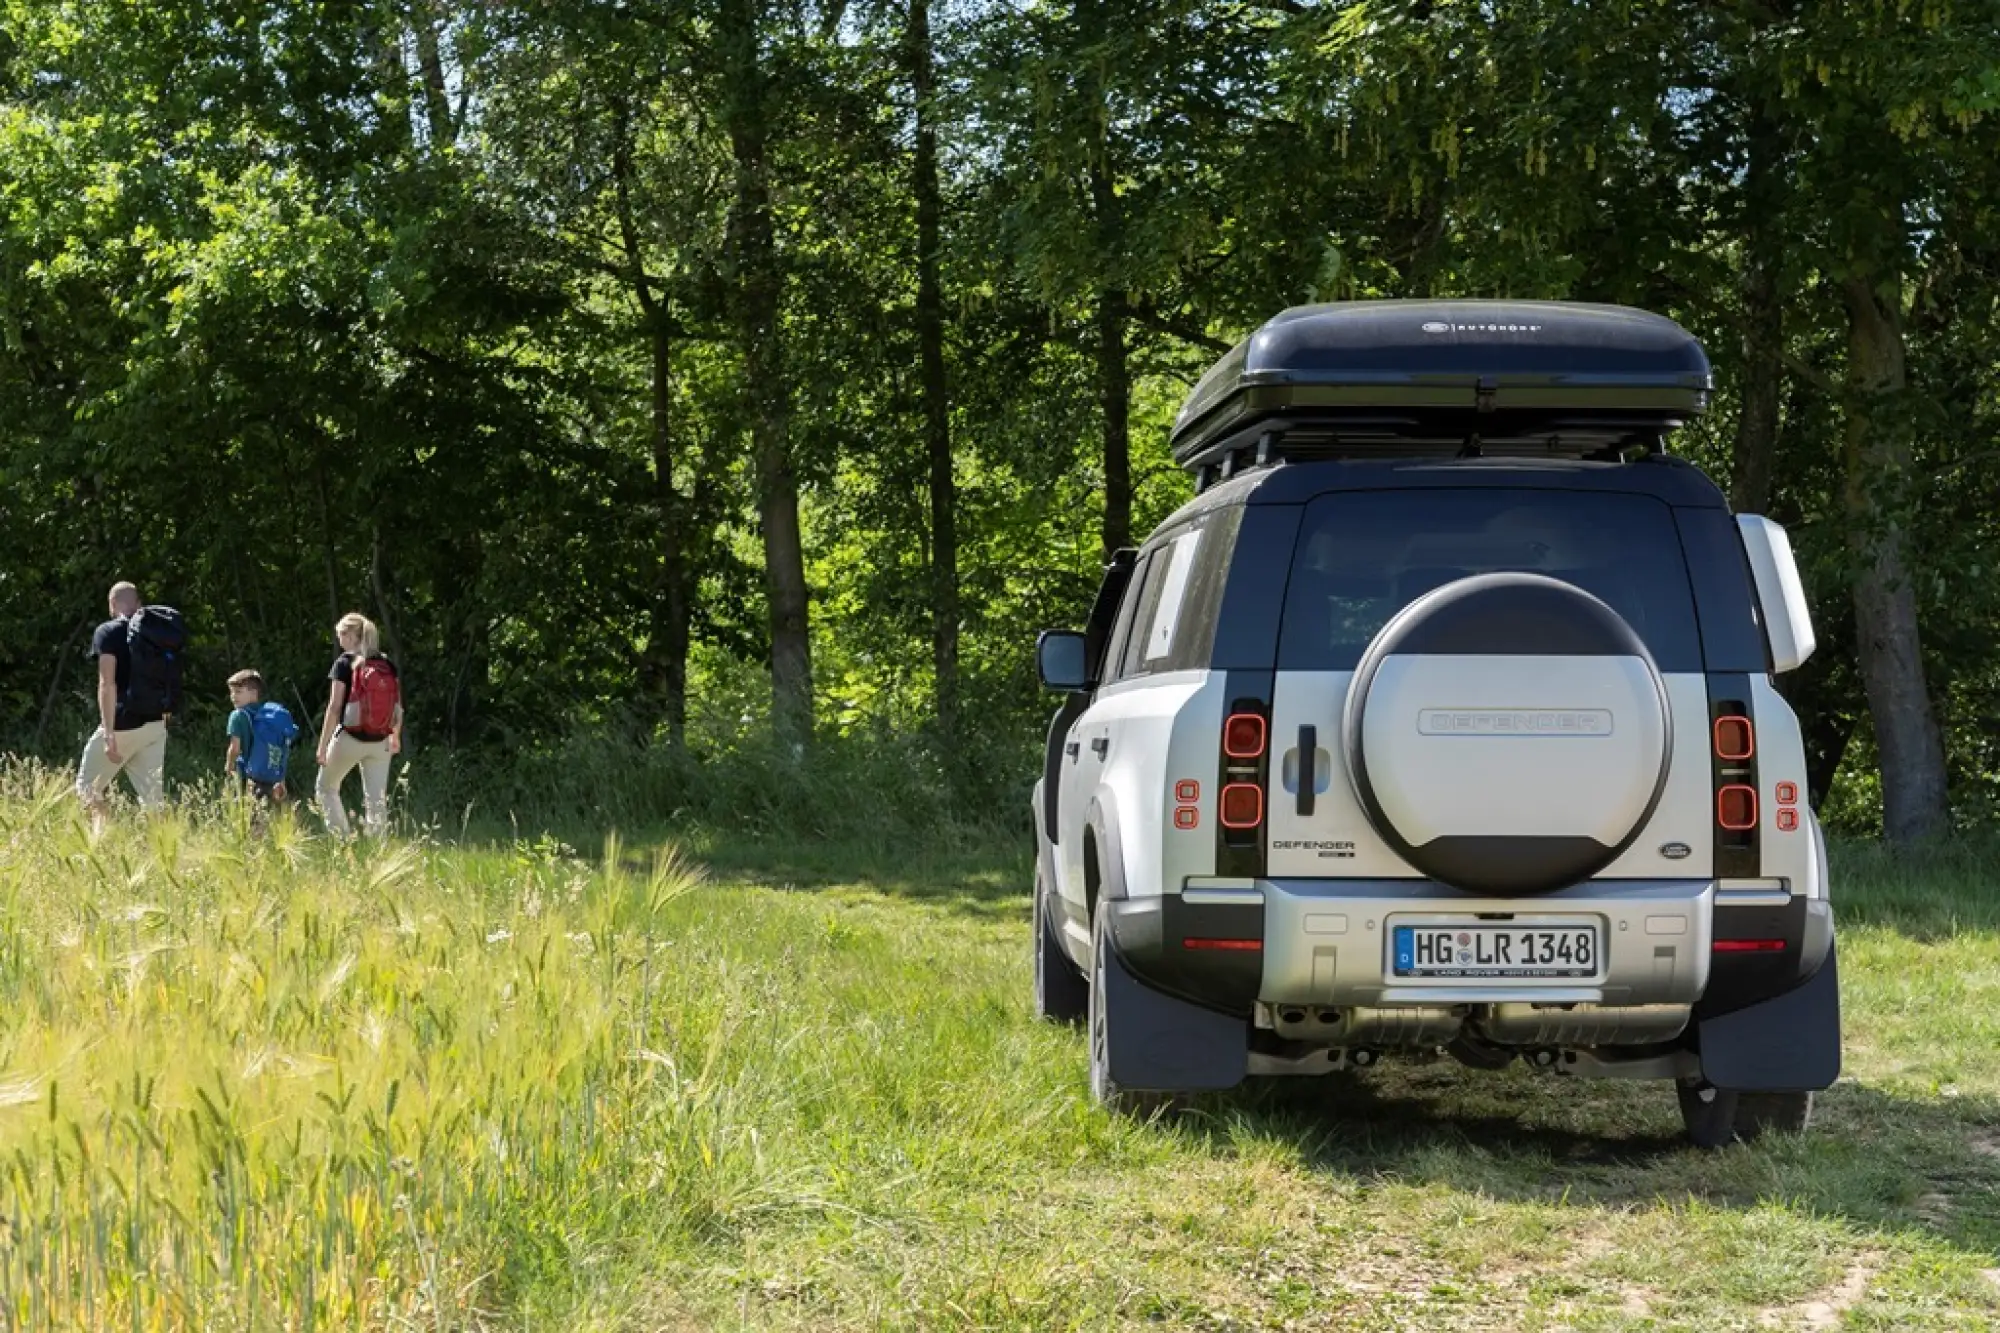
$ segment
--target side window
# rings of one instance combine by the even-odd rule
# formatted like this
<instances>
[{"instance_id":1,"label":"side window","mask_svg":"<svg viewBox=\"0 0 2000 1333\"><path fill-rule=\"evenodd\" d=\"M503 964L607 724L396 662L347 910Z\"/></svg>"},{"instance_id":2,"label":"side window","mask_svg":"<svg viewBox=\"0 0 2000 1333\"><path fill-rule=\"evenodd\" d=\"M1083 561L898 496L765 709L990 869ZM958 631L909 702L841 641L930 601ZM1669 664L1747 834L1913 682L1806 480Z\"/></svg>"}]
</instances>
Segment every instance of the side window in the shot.
<instances>
[{"instance_id":1,"label":"side window","mask_svg":"<svg viewBox=\"0 0 2000 1333\"><path fill-rule=\"evenodd\" d=\"M1222 602L1244 509L1237 504L1201 520L1202 536L1192 564L1169 651L1153 668L1164 672L1211 667Z\"/></svg>"},{"instance_id":2,"label":"side window","mask_svg":"<svg viewBox=\"0 0 2000 1333\"><path fill-rule=\"evenodd\" d=\"M1121 602L1133 576L1138 550L1129 547L1116 550L1108 563L1085 624L1086 655L1091 679L1102 680L1109 674L1108 648Z\"/></svg>"},{"instance_id":3,"label":"side window","mask_svg":"<svg viewBox=\"0 0 2000 1333\"><path fill-rule=\"evenodd\" d=\"M1128 644L1140 605L1147 595L1147 587L1155 562L1153 552L1140 557L1134 568L1113 626L1104 661L1105 667L1099 685L1108 685L1124 678L1128 674L1124 667L1128 654Z\"/></svg>"},{"instance_id":4,"label":"side window","mask_svg":"<svg viewBox=\"0 0 2000 1333\"><path fill-rule=\"evenodd\" d=\"M1204 515L1166 537L1148 555L1149 575L1138 600L1133 627L1120 655L1119 679L1208 666L1233 539L1241 516L1240 506Z\"/></svg>"},{"instance_id":5,"label":"side window","mask_svg":"<svg viewBox=\"0 0 2000 1333\"><path fill-rule=\"evenodd\" d=\"M1174 638L1196 556L1202 545L1203 530L1196 526L1186 530L1161 547L1154 557L1156 562L1164 562L1160 576L1155 579L1146 603L1142 604L1139 623L1146 626L1143 638L1134 643L1137 653L1136 673L1160 671L1174 646Z\"/></svg>"}]
</instances>

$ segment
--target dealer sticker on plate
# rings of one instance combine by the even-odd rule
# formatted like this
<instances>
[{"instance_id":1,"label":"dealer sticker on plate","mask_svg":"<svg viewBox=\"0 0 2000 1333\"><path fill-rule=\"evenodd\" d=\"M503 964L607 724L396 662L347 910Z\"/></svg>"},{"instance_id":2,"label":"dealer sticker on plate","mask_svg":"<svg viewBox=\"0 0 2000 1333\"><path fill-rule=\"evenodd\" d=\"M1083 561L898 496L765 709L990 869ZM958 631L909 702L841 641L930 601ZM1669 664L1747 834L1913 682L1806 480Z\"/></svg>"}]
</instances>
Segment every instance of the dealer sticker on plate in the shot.
<instances>
[{"instance_id":1,"label":"dealer sticker on plate","mask_svg":"<svg viewBox=\"0 0 2000 1333\"><path fill-rule=\"evenodd\" d=\"M1597 924L1521 924L1483 923L1395 925L1391 931L1393 976L1402 977L1473 979L1500 978L1585 978L1598 974L1602 940Z\"/></svg>"}]
</instances>

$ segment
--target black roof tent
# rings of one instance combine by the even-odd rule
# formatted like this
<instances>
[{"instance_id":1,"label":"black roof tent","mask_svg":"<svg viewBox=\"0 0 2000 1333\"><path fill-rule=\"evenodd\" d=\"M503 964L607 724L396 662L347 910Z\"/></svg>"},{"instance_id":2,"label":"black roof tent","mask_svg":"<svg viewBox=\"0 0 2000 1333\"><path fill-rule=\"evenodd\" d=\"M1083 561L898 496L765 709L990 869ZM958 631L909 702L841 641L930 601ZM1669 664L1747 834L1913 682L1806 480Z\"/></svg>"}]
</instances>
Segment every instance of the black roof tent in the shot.
<instances>
[{"instance_id":1,"label":"black roof tent","mask_svg":"<svg viewBox=\"0 0 2000 1333\"><path fill-rule=\"evenodd\" d=\"M1176 420L1171 439L1175 461L1207 483L1250 465L1287 458L1394 456L1481 456L1623 459L1629 452L1664 453L1664 435L1706 410L1712 385L1708 358L1697 340L1669 318L1628 307L1567 302L1383 300L1323 304L1290 308L1266 322L1217 361L1195 385Z\"/></svg>"}]
</instances>

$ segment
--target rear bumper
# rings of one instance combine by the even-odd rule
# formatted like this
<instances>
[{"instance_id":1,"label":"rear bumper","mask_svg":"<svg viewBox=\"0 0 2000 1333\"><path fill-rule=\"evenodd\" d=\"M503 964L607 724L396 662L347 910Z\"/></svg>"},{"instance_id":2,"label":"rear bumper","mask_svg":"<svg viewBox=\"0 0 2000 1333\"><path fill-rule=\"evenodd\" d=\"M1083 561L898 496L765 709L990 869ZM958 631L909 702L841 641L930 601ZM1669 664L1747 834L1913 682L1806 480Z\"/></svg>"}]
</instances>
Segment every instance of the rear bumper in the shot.
<instances>
[{"instance_id":1,"label":"rear bumper","mask_svg":"<svg viewBox=\"0 0 2000 1333\"><path fill-rule=\"evenodd\" d=\"M1691 1006L1696 1016L1715 1017L1771 998L1801 985L1818 970L1833 937L1826 901L1732 889L1710 880L1600 881L1530 898L1493 899L1455 893L1423 880L1262 879L1251 881L1190 881L1179 894L1108 901L1113 942L1136 977L1152 987L1226 1012L1249 1013L1257 1004L1344 1007L1451 1006L1525 1002L1544 1005ZM1392 921L1457 920L1476 914L1594 918L1601 925L1605 959L1596 976L1580 979L1401 979L1390 976L1389 929ZM1759 951L1716 949L1717 941L1780 941Z\"/></svg>"}]
</instances>

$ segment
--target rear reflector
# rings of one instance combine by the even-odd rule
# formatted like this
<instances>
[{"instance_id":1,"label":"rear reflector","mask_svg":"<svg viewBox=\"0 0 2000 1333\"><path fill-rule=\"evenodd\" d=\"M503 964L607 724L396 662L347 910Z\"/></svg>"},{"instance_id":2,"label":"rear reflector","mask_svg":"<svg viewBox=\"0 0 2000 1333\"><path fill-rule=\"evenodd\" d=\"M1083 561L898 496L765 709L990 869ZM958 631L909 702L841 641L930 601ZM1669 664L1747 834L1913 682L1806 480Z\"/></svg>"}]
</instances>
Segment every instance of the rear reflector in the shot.
<instances>
[{"instance_id":1,"label":"rear reflector","mask_svg":"<svg viewBox=\"0 0 2000 1333\"><path fill-rule=\"evenodd\" d=\"M1779 939L1718 939L1713 942L1713 952L1750 953L1783 952L1788 947L1786 941Z\"/></svg>"},{"instance_id":2,"label":"rear reflector","mask_svg":"<svg viewBox=\"0 0 2000 1333\"><path fill-rule=\"evenodd\" d=\"M1263 793L1261 787L1253 783L1232 783L1225 786L1220 793L1219 819L1224 827L1232 829L1256 828L1261 822L1263 811Z\"/></svg>"},{"instance_id":3,"label":"rear reflector","mask_svg":"<svg viewBox=\"0 0 2000 1333\"><path fill-rule=\"evenodd\" d=\"M1757 795L1754 788L1739 783L1720 788L1717 794L1717 820L1720 827L1733 832L1746 831L1755 828L1757 821Z\"/></svg>"},{"instance_id":4,"label":"rear reflector","mask_svg":"<svg viewBox=\"0 0 2000 1333\"><path fill-rule=\"evenodd\" d=\"M1182 940L1183 948L1193 950L1198 949L1232 951L1261 951L1263 944L1261 940L1188 937Z\"/></svg>"},{"instance_id":5,"label":"rear reflector","mask_svg":"<svg viewBox=\"0 0 2000 1333\"><path fill-rule=\"evenodd\" d=\"M1732 715L1719 718L1714 722L1714 744L1717 757L1725 761L1740 761L1750 759L1754 753L1754 737L1751 722L1747 717Z\"/></svg>"},{"instance_id":6,"label":"rear reflector","mask_svg":"<svg viewBox=\"0 0 2000 1333\"><path fill-rule=\"evenodd\" d=\"M1252 713L1237 713L1229 716L1225 724L1223 736L1224 755L1234 759L1256 759L1264 752L1266 728L1263 716Z\"/></svg>"}]
</instances>

